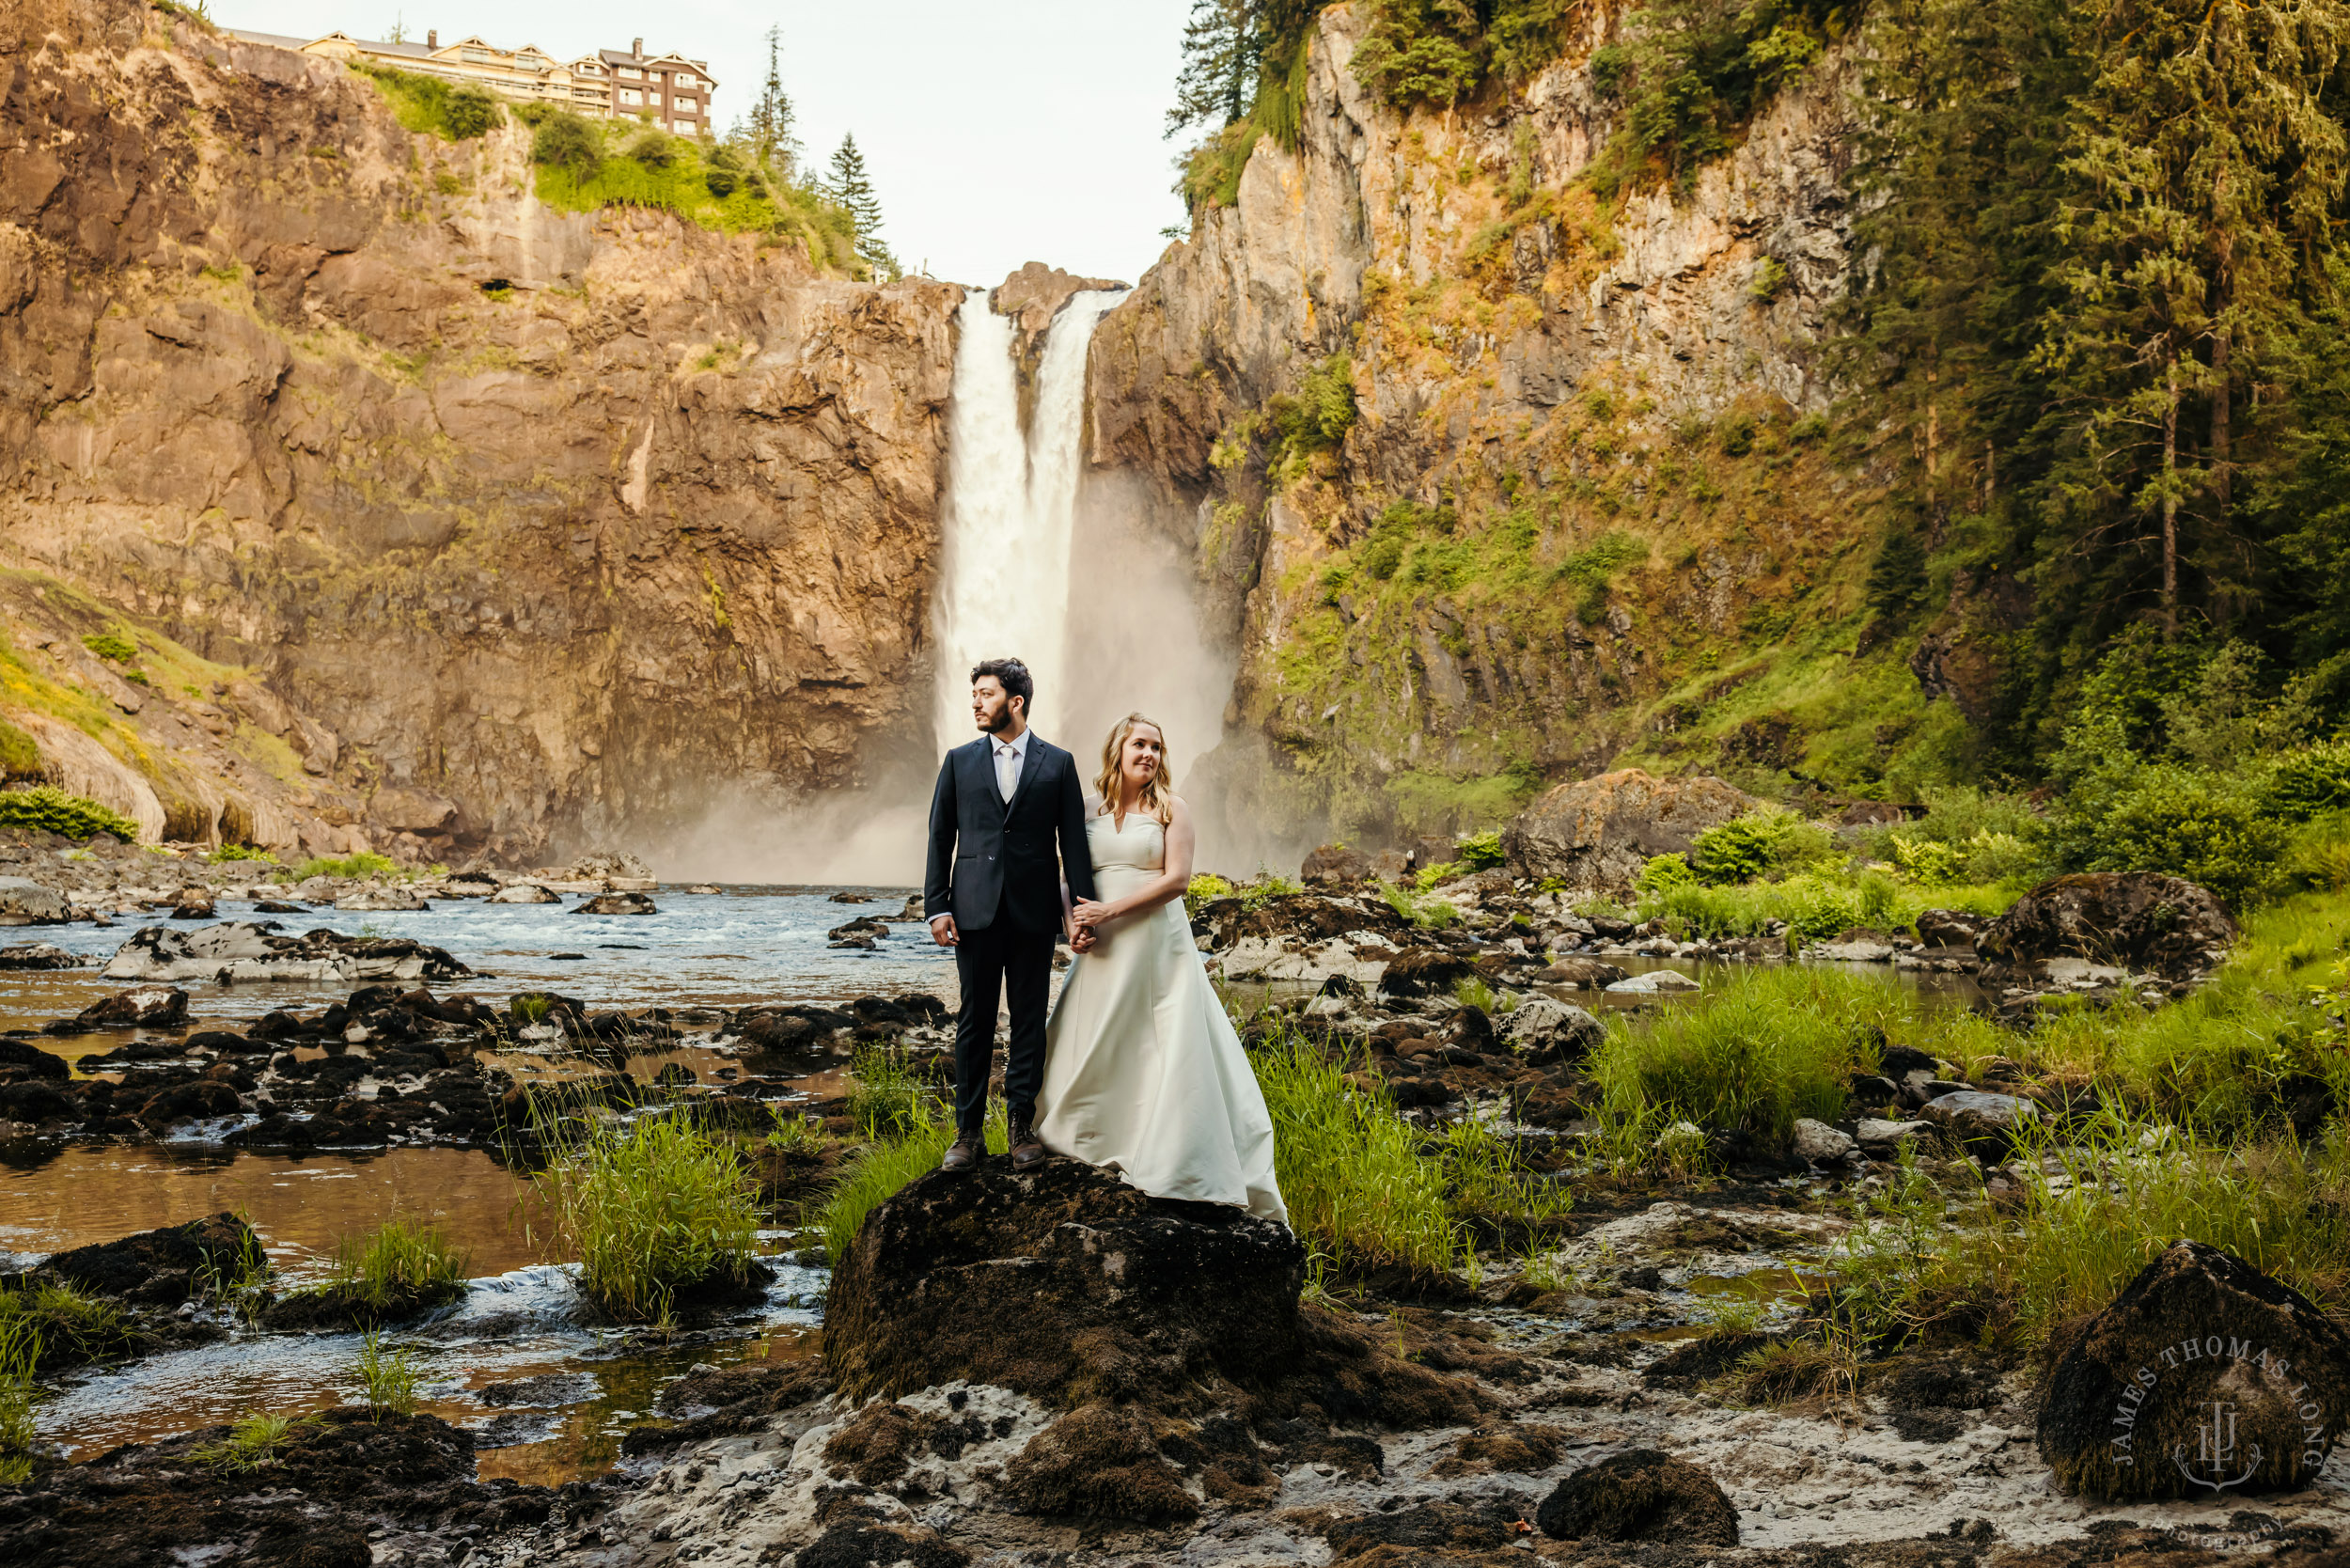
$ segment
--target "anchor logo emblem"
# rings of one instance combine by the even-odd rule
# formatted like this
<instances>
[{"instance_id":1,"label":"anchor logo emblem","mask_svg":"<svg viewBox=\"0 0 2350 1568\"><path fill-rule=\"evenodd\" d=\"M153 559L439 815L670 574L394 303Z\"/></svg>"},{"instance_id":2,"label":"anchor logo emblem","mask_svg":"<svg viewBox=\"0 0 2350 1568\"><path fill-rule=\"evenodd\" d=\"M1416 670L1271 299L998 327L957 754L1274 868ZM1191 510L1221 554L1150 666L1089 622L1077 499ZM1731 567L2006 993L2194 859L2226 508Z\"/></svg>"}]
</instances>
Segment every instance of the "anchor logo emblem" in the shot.
<instances>
[{"instance_id":1,"label":"anchor logo emblem","mask_svg":"<svg viewBox=\"0 0 2350 1568\"><path fill-rule=\"evenodd\" d=\"M2191 1483L2216 1492L2243 1484L2257 1471L2264 1455L2258 1443L2248 1445L2246 1468L2231 1480L2226 1473L2237 1459L2237 1407L2230 1402L2216 1401L2201 1407L2208 1414L2198 1429L2198 1456L2191 1466L2186 1457L2186 1445L2182 1442L2173 1449L2173 1462L2180 1474Z\"/></svg>"}]
</instances>

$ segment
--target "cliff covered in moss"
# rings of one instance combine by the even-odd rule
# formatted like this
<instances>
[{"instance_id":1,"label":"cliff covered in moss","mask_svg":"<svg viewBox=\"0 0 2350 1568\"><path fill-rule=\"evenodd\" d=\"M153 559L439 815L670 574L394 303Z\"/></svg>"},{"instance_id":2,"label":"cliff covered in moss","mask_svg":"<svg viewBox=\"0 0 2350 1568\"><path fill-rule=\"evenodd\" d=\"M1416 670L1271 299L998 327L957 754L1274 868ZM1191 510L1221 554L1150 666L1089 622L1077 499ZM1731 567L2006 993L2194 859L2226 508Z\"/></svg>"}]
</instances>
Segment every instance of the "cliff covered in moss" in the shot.
<instances>
[{"instance_id":1,"label":"cliff covered in moss","mask_svg":"<svg viewBox=\"0 0 2350 1568\"><path fill-rule=\"evenodd\" d=\"M33 0L0 22L0 715L39 748L10 770L49 775L178 838L337 851L368 844L427 857L533 856L693 818L716 780L777 792L855 783L902 747L928 748L927 704L913 697L934 552L956 288L923 281L879 287L826 274L799 244L702 230L658 211L560 213L536 199L523 126L456 143L404 131L371 83L336 65L232 39L136 0Z\"/></svg>"},{"instance_id":2,"label":"cliff covered in moss","mask_svg":"<svg viewBox=\"0 0 2350 1568\"><path fill-rule=\"evenodd\" d=\"M1965 736L1952 704L1926 702L1901 650L1864 648L1864 583L1882 528L1869 510L1889 478L1866 448L1829 439L1832 377L1821 345L1851 270L1852 56L1837 48L1762 106L1733 149L1679 179L1594 180L1623 114L1591 68L1615 28L1604 12L1530 80L1459 110L1391 108L1357 80L1363 6L1325 8L1306 44L1296 148L1261 136L1230 196L1197 207L1193 228L1103 324L1093 353L1092 461L1098 473L1144 478L1156 525L1195 548L1215 617L1242 653L1226 775L1245 787L1235 815L1271 816L1297 834L1377 839L1492 821L1541 782L1634 758L1850 794L1900 787L1904 768L1943 768Z\"/></svg>"}]
</instances>

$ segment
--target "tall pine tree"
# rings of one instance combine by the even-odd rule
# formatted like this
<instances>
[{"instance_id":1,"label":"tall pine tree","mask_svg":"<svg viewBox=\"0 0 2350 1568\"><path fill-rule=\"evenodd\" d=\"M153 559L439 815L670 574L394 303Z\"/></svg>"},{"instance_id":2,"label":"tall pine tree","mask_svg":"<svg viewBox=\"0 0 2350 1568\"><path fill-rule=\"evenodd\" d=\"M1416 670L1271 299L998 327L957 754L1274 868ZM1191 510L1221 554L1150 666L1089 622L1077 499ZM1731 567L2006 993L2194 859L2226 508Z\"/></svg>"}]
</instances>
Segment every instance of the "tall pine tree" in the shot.
<instances>
[{"instance_id":1,"label":"tall pine tree","mask_svg":"<svg viewBox=\"0 0 2350 1568\"><path fill-rule=\"evenodd\" d=\"M884 218L860 149L855 145L853 133L846 133L832 158L826 194L853 218L859 252L893 276L901 272L886 243L880 237Z\"/></svg>"},{"instance_id":2,"label":"tall pine tree","mask_svg":"<svg viewBox=\"0 0 2350 1568\"><path fill-rule=\"evenodd\" d=\"M2231 598L2246 574L2231 511L2241 424L2235 393L2288 353L2301 320L2307 280L2300 263L2324 240L2350 163L2342 129L2322 102L2350 35L2350 9L2339 0L2095 0L2084 15L2091 82L2072 105L2073 125L2061 168L2074 189L2053 230L2066 252L2053 273L2063 293L2044 316L2036 355L2076 443L2056 475L2055 499L2076 551L2123 567L2152 557L2159 619L2167 640L2181 631L2184 560L2201 566L2207 605Z\"/></svg>"},{"instance_id":3,"label":"tall pine tree","mask_svg":"<svg viewBox=\"0 0 2350 1568\"><path fill-rule=\"evenodd\" d=\"M780 26L771 26L765 37L768 49L767 70L760 92L738 133L760 168L780 181L789 183L795 178L798 147L792 136L794 109L779 77Z\"/></svg>"},{"instance_id":4,"label":"tall pine tree","mask_svg":"<svg viewBox=\"0 0 2350 1568\"><path fill-rule=\"evenodd\" d=\"M1176 103L1167 111L1166 134L1170 137L1198 125L1213 132L1242 119L1250 107L1262 44L1261 0L1195 0L1183 31L1183 64L1176 86Z\"/></svg>"}]
</instances>

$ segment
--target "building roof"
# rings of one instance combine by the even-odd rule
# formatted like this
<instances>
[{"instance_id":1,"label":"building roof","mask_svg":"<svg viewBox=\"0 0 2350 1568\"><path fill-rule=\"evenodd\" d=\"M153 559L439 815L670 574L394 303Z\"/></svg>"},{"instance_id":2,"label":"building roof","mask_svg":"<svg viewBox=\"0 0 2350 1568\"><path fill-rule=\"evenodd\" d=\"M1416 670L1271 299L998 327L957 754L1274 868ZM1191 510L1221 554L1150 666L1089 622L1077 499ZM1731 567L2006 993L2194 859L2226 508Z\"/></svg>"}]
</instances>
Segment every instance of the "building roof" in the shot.
<instances>
[{"instance_id":1,"label":"building roof","mask_svg":"<svg viewBox=\"0 0 2350 1568\"><path fill-rule=\"evenodd\" d=\"M650 55L633 54L625 51L601 50L597 55L607 64L659 68L676 67L692 69L711 86L715 86L714 79L709 76L707 63L671 54Z\"/></svg>"}]
</instances>

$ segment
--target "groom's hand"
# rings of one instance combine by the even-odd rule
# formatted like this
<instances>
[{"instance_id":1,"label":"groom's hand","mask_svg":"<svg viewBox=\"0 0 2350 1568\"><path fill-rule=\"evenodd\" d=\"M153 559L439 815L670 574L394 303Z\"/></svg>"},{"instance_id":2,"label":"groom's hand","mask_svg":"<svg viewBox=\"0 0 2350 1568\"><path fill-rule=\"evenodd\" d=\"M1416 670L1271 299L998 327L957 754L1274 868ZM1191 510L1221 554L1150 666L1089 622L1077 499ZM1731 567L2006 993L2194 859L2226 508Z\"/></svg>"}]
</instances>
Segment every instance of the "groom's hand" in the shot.
<instances>
[{"instance_id":1,"label":"groom's hand","mask_svg":"<svg viewBox=\"0 0 2350 1568\"><path fill-rule=\"evenodd\" d=\"M959 933L953 916L949 914L942 914L931 918L929 925L932 936L937 945L950 948L958 946L960 941Z\"/></svg>"},{"instance_id":2,"label":"groom's hand","mask_svg":"<svg viewBox=\"0 0 2350 1568\"><path fill-rule=\"evenodd\" d=\"M1073 953L1081 955L1090 950L1098 940L1098 933L1092 926L1078 926L1073 933L1069 943Z\"/></svg>"}]
</instances>

